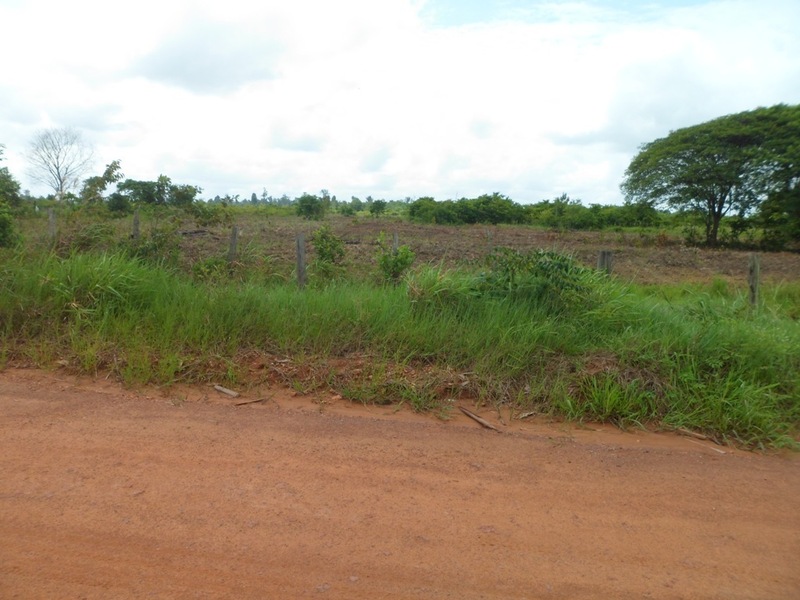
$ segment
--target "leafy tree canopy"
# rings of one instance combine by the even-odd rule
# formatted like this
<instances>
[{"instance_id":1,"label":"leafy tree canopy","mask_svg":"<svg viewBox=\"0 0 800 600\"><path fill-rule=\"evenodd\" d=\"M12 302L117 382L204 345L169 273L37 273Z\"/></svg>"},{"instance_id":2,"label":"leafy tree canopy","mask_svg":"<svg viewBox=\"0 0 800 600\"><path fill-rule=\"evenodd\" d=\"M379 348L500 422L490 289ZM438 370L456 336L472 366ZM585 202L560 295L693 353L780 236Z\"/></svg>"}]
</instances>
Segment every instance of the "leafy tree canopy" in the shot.
<instances>
[{"instance_id":1,"label":"leafy tree canopy","mask_svg":"<svg viewBox=\"0 0 800 600\"><path fill-rule=\"evenodd\" d=\"M667 206L681 210L698 212L704 216L706 241L710 245L716 245L721 219L732 211L744 216L756 211L766 199L796 188L800 179L800 106L778 105L721 117L708 122L674 131L667 136L643 145L628 167L621 187L629 203Z\"/></svg>"},{"instance_id":2,"label":"leafy tree canopy","mask_svg":"<svg viewBox=\"0 0 800 600\"><path fill-rule=\"evenodd\" d=\"M89 203L98 203L103 201L103 195L108 186L121 180L124 176L120 170L120 160L115 160L106 166L104 173L100 176L93 176L88 178L84 181L80 196L83 201Z\"/></svg>"},{"instance_id":3,"label":"leafy tree canopy","mask_svg":"<svg viewBox=\"0 0 800 600\"><path fill-rule=\"evenodd\" d=\"M198 186L173 184L170 178L161 174L156 181L143 181L128 179L118 184L118 190L133 203L182 206L188 208L202 191Z\"/></svg>"},{"instance_id":4,"label":"leafy tree canopy","mask_svg":"<svg viewBox=\"0 0 800 600\"><path fill-rule=\"evenodd\" d=\"M319 220L323 219L327 211L328 205L324 197L322 197L306 193L296 199L296 211L298 215L308 220Z\"/></svg>"}]
</instances>

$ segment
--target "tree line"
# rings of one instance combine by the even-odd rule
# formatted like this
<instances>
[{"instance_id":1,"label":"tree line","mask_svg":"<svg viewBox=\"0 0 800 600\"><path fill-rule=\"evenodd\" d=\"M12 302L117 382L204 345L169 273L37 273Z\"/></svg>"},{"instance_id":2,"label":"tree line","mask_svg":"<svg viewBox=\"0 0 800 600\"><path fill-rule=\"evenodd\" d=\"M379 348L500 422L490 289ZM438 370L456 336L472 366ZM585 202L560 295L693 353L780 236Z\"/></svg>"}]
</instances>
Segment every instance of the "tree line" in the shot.
<instances>
[{"instance_id":1,"label":"tree line","mask_svg":"<svg viewBox=\"0 0 800 600\"><path fill-rule=\"evenodd\" d=\"M320 219L331 212L352 216L365 211L377 218L388 211L405 216L416 222L446 224L535 224L553 228L582 230L615 227L650 227L697 223L703 230L702 242L713 247L723 241L737 241L746 234L766 248L793 247L800 243L800 105L778 105L720 117L704 123L672 131L668 135L642 145L625 172L621 188L626 199L623 206L586 205L566 195L524 206L497 192L476 197L437 201L431 197L393 201L352 197L350 201L340 201L326 190L293 198L251 194L248 204L287 207L306 219ZM183 207L207 217L215 208L248 203L237 195L200 201L201 187L175 183L163 173L154 182L124 178L119 160L107 164L102 174L83 179L94 153L76 130L67 128L37 132L27 154L33 178L51 187L55 201L107 206L112 212L127 213L136 205L159 205ZM5 223L10 223L9 207L19 206L24 196L16 179L4 167L0 168L0 237Z\"/></svg>"}]
</instances>

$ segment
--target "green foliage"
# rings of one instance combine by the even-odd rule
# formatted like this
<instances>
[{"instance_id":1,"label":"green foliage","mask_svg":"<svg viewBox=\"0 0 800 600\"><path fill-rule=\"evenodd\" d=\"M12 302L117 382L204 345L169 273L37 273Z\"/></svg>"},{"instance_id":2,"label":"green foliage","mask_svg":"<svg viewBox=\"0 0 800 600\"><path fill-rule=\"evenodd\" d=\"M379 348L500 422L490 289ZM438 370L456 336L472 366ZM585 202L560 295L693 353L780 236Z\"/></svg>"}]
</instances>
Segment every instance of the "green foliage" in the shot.
<instances>
[{"instance_id":1,"label":"green foliage","mask_svg":"<svg viewBox=\"0 0 800 600\"><path fill-rule=\"evenodd\" d=\"M499 248L488 259L490 270L482 275L477 289L482 293L495 296L499 295L537 304L553 312L572 312L590 307L598 298L602 276L596 272L580 265L569 256L552 251L535 250L525 253L509 248Z\"/></svg>"},{"instance_id":2,"label":"green foliage","mask_svg":"<svg viewBox=\"0 0 800 600\"><path fill-rule=\"evenodd\" d=\"M188 208L203 190L197 186L178 184L173 184L170 178L161 174L156 181L142 181L127 179L118 184L117 188L120 193L126 196L131 203L138 204L169 205Z\"/></svg>"},{"instance_id":3,"label":"green foliage","mask_svg":"<svg viewBox=\"0 0 800 600\"><path fill-rule=\"evenodd\" d=\"M296 199L296 214L307 220L322 220L327 212L327 203L321 198L317 196L309 194L304 194Z\"/></svg>"},{"instance_id":4,"label":"green foliage","mask_svg":"<svg viewBox=\"0 0 800 600\"><path fill-rule=\"evenodd\" d=\"M572 199L565 193L552 200L546 200L526 207L528 221L532 224L540 225L555 229L580 230L602 230L608 228L633 227L651 227L659 225L662 221L662 215L652 206L641 204L629 203L623 206L605 206L594 204L588 207L583 205L580 200Z\"/></svg>"},{"instance_id":5,"label":"green foliage","mask_svg":"<svg viewBox=\"0 0 800 600\"><path fill-rule=\"evenodd\" d=\"M555 229L582 230L600 230L611 227L647 227L659 225L665 217L655 208L648 205L629 203L623 206L603 206L595 204L588 207L564 194L557 198L525 206L520 205L500 194L495 193L472 199L449 200L438 202L431 197L419 198L408 205L409 220L422 223L453 224L514 224L529 223Z\"/></svg>"},{"instance_id":6,"label":"green foliage","mask_svg":"<svg viewBox=\"0 0 800 600\"><path fill-rule=\"evenodd\" d=\"M456 224L461 222L456 209L455 204L452 200L440 202L435 201L432 197L422 197L409 204L409 218L413 221L421 223Z\"/></svg>"},{"instance_id":7,"label":"green foliage","mask_svg":"<svg viewBox=\"0 0 800 600\"><path fill-rule=\"evenodd\" d=\"M722 217L735 212L742 216L758 210L768 198L782 206L800 182L800 106L779 105L726 116L701 124L673 131L668 136L643 145L628 167L622 187L628 202L649 205L664 205L681 210L699 211L704 217L705 240L708 245L717 245Z\"/></svg>"},{"instance_id":8,"label":"green foliage","mask_svg":"<svg viewBox=\"0 0 800 600\"><path fill-rule=\"evenodd\" d=\"M198 186L184 185L171 185L170 184L167 203L171 205L187 208L191 207L195 202L196 197L202 190Z\"/></svg>"},{"instance_id":9,"label":"green foliage","mask_svg":"<svg viewBox=\"0 0 800 600\"><path fill-rule=\"evenodd\" d=\"M406 245L399 246L396 250L388 242L385 233L382 231L377 240L378 249L377 259L379 270L384 281L390 283L398 283L402 277L412 265L416 257L414 252Z\"/></svg>"},{"instance_id":10,"label":"green foliage","mask_svg":"<svg viewBox=\"0 0 800 600\"><path fill-rule=\"evenodd\" d=\"M315 231L312 236L312 242L316 255L311 266L314 273L324 279L332 279L343 274L343 267L342 262L345 256L345 251L344 240L333 233L327 223Z\"/></svg>"},{"instance_id":11,"label":"green foliage","mask_svg":"<svg viewBox=\"0 0 800 600\"><path fill-rule=\"evenodd\" d=\"M196 224L200 227L208 227L218 225L231 225L233 222L233 218L228 206L223 204L212 204L199 201L193 201L186 207L188 211L194 218Z\"/></svg>"},{"instance_id":12,"label":"green foliage","mask_svg":"<svg viewBox=\"0 0 800 600\"><path fill-rule=\"evenodd\" d=\"M509 223L509 224L526 222L526 213L525 208L499 193L489 194L472 199L463 198L457 201L448 200L443 202L437 202L431 197L422 197L409 204L408 210L409 218L413 221L427 223L450 224L472 224L481 223L490 224Z\"/></svg>"},{"instance_id":13,"label":"green foliage","mask_svg":"<svg viewBox=\"0 0 800 600\"><path fill-rule=\"evenodd\" d=\"M0 203L4 202L9 206L14 207L19 206L21 201L20 190L20 185L9 171L7 167L0 167ZM3 161L4 146L0 143L0 161Z\"/></svg>"},{"instance_id":14,"label":"green foliage","mask_svg":"<svg viewBox=\"0 0 800 600\"><path fill-rule=\"evenodd\" d=\"M117 215L123 215L133 213L133 207L128 197L123 194L115 191L114 193L110 194L108 198L107 206L110 212Z\"/></svg>"},{"instance_id":15,"label":"green foliage","mask_svg":"<svg viewBox=\"0 0 800 600\"><path fill-rule=\"evenodd\" d=\"M90 177L85 180L80 195L81 200L86 203L98 203L103 201L103 194L108 186L121 180L124 176L120 170L120 160L115 160L106 166L103 175Z\"/></svg>"},{"instance_id":16,"label":"green foliage","mask_svg":"<svg viewBox=\"0 0 800 600\"><path fill-rule=\"evenodd\" d=\"M372 216L377 217L381 216L386 212L387 206L387 202L384 200L374 200L369 207L369 211Z\"/></svg>"},{"instance_id":17,"label":"green foliage","mask_svg":"<svg viewBox=\"0 0 800 600\"><path fill-rule=\"evenodd\" d=\"M13 218L10 207L6 201L0 198L0 248L13 246L18 241L18 235L15 229Z\"/></svg>"}]
</instances>

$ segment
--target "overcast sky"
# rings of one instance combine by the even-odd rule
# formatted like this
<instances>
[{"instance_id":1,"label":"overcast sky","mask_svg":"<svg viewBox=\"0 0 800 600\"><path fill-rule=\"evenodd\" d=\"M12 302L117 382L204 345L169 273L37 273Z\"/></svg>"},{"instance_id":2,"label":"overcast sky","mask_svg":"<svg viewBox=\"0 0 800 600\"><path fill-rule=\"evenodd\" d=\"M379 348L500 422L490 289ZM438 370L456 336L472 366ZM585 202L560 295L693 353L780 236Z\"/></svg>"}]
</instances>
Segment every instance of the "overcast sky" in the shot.
<instances>
[{"instance_id":1,"label":"overcast sky","mask_svg":"<svg viewBox=\"0 0 800 600\"><path fill-rule=\"evenodd\" d=\"M438 199L468 197L498 191L520 202L536 202L566 193L587 203L621 203L619 183L638 146L680 128L723 115L779 103L800 104L800 0L647 1L597 0L554 2L531 0L171 0L0 0L0 143L6 144L6 164L24 187L35 193L48 192L28 177L24 153L37 129L69 126L77 128L96 146L95 175L116 158L127 178L153 180L163 173L176 182L202 186L204 197L250 193L295 196L327 189L341 200L354 196L393 199L431 195Z\"/></svg>"}]
</instances>

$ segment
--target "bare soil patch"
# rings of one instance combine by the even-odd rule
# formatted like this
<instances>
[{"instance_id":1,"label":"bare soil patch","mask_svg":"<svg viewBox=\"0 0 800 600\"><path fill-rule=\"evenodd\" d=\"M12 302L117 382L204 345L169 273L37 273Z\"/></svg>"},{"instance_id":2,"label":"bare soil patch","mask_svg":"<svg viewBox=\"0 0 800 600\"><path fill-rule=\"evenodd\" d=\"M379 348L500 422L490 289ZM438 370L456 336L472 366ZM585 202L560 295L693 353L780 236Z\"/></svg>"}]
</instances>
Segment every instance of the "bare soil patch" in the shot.
<instances>
[{"instance_id":1,"label":"bare soil patch","mask_svg":"<svg viewBox=\"0 0 800 600\"><path fill-rule=\"evenodd\" d=\"M408 245L416 254L418 262L451 265L480 261L495 247L509 247L524 251L535 249L555 250L571 254L584 265L595 267L601 250L611 250L614 254L614 273L622 279L644 284L697 282L710 282L714 277L743 285L747 282L749 251L725 248L713 249L688 246L679 238L656 232L644 233L601 231L549 231L526 226L498 225L466 225L462 226L417 224L402 220L368 218L356 220L336 217L328 220L334 232L346 241L349 261L353 264L367 265L373 262L377 248L375 241L381 231L398 233L399 243ZM243 240L265 247L270 255L289 263L294 259L294 243L297 232L305 232L308 238L322 223L282 217L269 223L241 222ZM762 278L766 281L795 281L800 273L800 254L789 252L762 253ZM218 246L223 249L225 234L220 231Z\"/></svg>"},{"instance_id":2,"label":"bare soil patch","mask_svg":"<svg viewBox=\"0 0 800 600\"><path fill-rule=\"evenodd\" d=\"M0 377L0 598L635 598L797 598L800 594L800 511L800 461L795 454L761 455L678 436L508 420L488 409L478 412L502 431L493 432L460 415L447 422L386 407L366 408L329 397L300 398L279 387L253 389L234 399L206 387L126 390L111 382L75 378L59 372L6 369ZM236 407L237 401L266 399Z\"/></svg>"}]
</instances>

